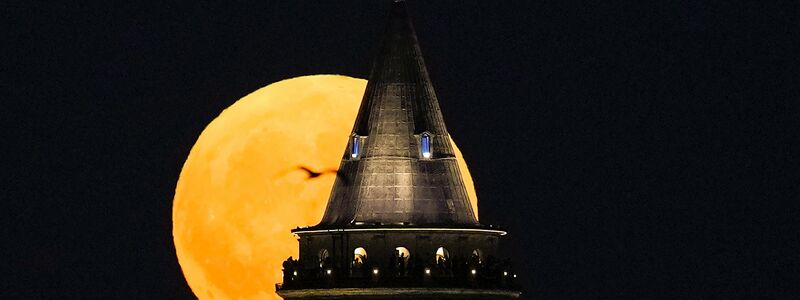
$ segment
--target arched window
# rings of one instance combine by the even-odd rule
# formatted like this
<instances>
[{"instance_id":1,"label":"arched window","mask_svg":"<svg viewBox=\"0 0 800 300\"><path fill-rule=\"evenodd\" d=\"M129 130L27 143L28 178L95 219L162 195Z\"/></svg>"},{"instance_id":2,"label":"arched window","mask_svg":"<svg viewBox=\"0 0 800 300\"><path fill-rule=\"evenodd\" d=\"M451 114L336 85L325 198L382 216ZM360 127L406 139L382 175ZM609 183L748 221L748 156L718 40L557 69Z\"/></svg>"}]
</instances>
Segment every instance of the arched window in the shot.
<instances>
[{"instance_id":1,"label":"arched window","mask_svg":"<svg viewBox=\"0 0 800 300\"><path fill-rule=\"evenodd\" d=\"M410 252L407 248L403 247L398 247L397 246L395 256L396 254L398 264L402 264L404 267L407 266L410 256Z\"/></svg>"},{"instance_id":2,"label":"arched window","mask_svg":"<svg viewBox=\"0 0 800 300\"><path fill-rule=\"evenodd\" d=\"M326 265L326 261L329 257L329 253L328 250L323 248L324 249L319 250L318 255L318 261L320 268L328 267Z\"/></svg>"},{"instance_id":3,"label":"arched window","mask_svg":"<svg viewBox=\"0 0 800 300\"><path fill-rule=\"evenodd\" d=\"M393 269L396 270L396 274L400 276L406 276L408 271L409 264L408 264L410 257L410 252L407 248L403 247L396 247L394 255L396 259L394 263Z\"/></svg>"},{"instance_id":4,"label":"arched window","mask_svg":"<svg viewBox=\"0 0 800 300\"><path fill-rule=\"evenodd\" d=\"M360 138L357 136L353 136L351 144L351 158L358 158L360 154L360 149L361 147L360 142Z\"/></svg>"},{"instance_id":5,"label":"arched window","mask_svg":"<svg viewBox=\"0 0 800 300\"><path fill-rule=\"evenodd\" d=\"M449 252L443 247L439 247L436 252L435 259L435 260L437 264L446 262L449 258Z\"/></svg>"},{"instance_id":6,"label":"arched window","mask_svg":"<svg viewBox=\"0 0 800 300\"><path fill-rule=\"evenodd\" d=\"M397 247L396 249L397 253L396 254L398 258L407 262L410 256L410 252L407 248L403 247Z\"/></svg>"},{"instance_id":7,"label":"arched window","mask_svg":"<svg viewBox=\"0 0 800 300\"><path fill-rule=\"evenodd\" d=\"M479 249L474 249L472 252L471 257L470 259L472 263L476 263L479 264L482 262L483 256L483 252Z\"/></svg>"},{"instance_id":8,"label":"arched window","mask_svg":"<svg viewBox=\"0 0 800 300\"><path fill-rule=\"evenodd\" d=\"M424 158L431 158L432 154L430 135L427 133L423 133L420 137L420 150L423 157Z\"/></svg>"},{"instance_id":9,"label":"arched window","mask_svg":"<svg viewBox=\"0 0 800 300\"><path fill-rule=\"evenodd\" d=\"M366 262L367 258L367 253L366 251L363 247L359 247L354 250L354 254L353 265L357 267L361 267Z\"/></svg>"}]
</instances>

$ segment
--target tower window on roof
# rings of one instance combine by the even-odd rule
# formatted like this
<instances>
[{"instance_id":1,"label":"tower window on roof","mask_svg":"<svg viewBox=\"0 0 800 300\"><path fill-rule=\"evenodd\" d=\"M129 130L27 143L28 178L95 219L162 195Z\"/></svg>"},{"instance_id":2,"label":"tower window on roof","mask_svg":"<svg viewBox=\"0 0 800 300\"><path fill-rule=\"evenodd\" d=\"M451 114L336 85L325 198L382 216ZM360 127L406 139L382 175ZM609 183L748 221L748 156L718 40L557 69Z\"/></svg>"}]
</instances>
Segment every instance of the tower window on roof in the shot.
<instances>
[{"instance_id":1,"label":"tower window on roof","mask_svg":"<svg viewBox=\"0 0 800 300\"><path fill-rule=\"evenodd\" d=\"M354 136L352 137L351 148L351 158L358 158L360 154L360 150L361 146L360 144L360 140L358 136Z\"/></svg>"},{"instance_id":2,"label":"tower window on roof","mask_svg":"<svg viewBox=\"0 0 800 300\"><path fill-rule=\"evenodd\" d=\"M430 141L430 135L426 133L423 133L420 137L420 144L422 156L425 158L431 158L432 151Z\"/></svg>"}]
</instances>

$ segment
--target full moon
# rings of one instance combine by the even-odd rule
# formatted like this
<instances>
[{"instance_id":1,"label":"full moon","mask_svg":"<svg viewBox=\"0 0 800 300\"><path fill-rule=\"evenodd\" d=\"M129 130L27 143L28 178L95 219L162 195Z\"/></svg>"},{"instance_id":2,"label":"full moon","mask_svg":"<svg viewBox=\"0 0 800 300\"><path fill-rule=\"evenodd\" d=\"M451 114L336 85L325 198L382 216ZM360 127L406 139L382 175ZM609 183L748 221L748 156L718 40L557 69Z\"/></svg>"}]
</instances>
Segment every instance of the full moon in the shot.
<instances>
[{"instance_id":1,"label":"full moon","mask_svg":"<svg viewBox=\"0 0 800 300\"><path fill-rule=\"evenodd\" d=\"M331 174L310 180L297 167L301 165L320 170L338 167L357 113L367 80L335 75L317 75L293 78L268 85L242 98L226 109L205 128L192 148L180 174L173 202L173 234L177 257L187 282L199 299L281 299L275 292L275 284L281 281L281 262L290 256L298 257L297 241L290 232L292 228L317 224L322 217L335 177ZM472 179L460 151L453 144L472 207L477 214L477 202Z\"/></svg>"}]
</instances>

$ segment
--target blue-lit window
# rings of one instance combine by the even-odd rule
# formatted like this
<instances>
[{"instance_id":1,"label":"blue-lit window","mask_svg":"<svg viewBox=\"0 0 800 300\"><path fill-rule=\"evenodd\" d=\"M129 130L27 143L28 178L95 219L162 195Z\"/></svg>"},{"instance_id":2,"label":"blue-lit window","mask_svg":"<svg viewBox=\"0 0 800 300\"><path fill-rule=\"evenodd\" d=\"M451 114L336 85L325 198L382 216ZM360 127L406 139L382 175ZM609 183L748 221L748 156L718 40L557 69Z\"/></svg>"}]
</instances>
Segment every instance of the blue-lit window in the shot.
<instances>
[{"instance_id":1,"label":"blue-lit window","mask_svg":"<svg viewBox=\"0 0 800 300\"><path fill-rule=\"evenodd\" d=\"M421 152L423 157L426 158L431 158L431 152L430 137L427 133L423 133L421 136Z\"/></svg>"},{"instance_id":2,"label":"blue-lit window","mask_svg":"<svg viewBox=\"0 0 800 300\"><path fill-rule=\"evenodd\" d=\"M351 146L351 157L354 158L358 158L358 157L360 153L360 148L359 137L355 136L357 137L353 137L352 143Z\"/></svg>"}]
</instances>

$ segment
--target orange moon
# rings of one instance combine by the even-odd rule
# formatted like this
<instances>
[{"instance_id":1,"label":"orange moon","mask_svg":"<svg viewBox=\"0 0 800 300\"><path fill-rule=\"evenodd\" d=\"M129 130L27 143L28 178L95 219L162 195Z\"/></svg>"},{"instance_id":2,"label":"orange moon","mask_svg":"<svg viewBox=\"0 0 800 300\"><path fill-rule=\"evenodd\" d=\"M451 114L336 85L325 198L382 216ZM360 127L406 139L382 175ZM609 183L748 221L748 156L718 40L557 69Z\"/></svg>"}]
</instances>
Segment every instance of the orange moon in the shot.
<instances>
[{"instance_id":1,"label":"orange moon","mask_svg":"<svg viewBox=\"0 0 800 300\"><path fill-rule=\"evenodd\" d=\"M355 119L366 84L366 80L336 75L316 75L293 78L268 85L242 98L226 109L204 129L186 159L177 184L173 207L173 234L177 257L187 282L199 299L281 299L275 292L275 284L281 281L281 262L290 256L297 257L298 245L290 230L298 226L316 225L322 217L335 176L325 176L307 181L303 172L295 170L300 164L315 169L337 168ZM472 180L460 151L454 147L473 208L477 214L477 202Z\"/></svg>"}]
</instances>

